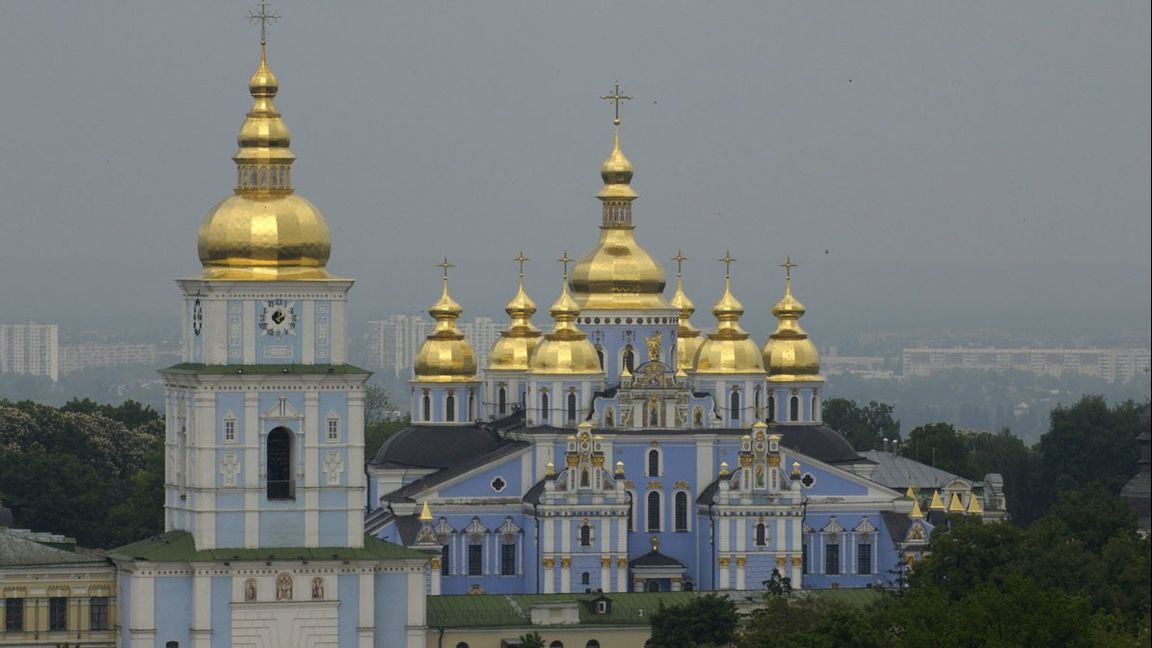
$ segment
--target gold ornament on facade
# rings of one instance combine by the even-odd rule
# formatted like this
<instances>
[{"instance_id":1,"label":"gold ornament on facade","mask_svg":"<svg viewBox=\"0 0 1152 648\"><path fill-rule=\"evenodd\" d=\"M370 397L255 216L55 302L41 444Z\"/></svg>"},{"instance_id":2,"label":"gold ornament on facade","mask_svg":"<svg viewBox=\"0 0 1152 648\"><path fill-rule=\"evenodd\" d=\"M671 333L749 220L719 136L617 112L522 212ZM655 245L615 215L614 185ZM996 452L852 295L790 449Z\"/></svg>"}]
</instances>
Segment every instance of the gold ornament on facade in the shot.
<instances>
[{"instance_id":1,"label":"gold ornament on facade","mask_svg":"<svg viewBox=\"0 0 1152 648\"><path fill-rule=\"evenodd\" d=\"M793 556L791 559L792 567L796 568L800 568L802 565L802 556Z\"/></svg>"},{"instance_id":2,"label":"gold ornament on facade","mask_svg":"<svg viewBox=\"0 0 1152 648\"><path fill-rule=\"evenodd\" d=\"M770 468L778 468L781 461L781 457L777 454L772 454L767 457L767 462Z\"/></svg>"},{"instance_id":3,"label":"gold ornament on facade","mask_svg":"<svg viewBox=\"0 0 1152 648\"><path fill-rule=\"evenodd\" d=\"M644 339L648 352L648 357L649 361L654 362L660 361L662 354L662 350L661 346L662 342L662 336L661 332L657 331Z\"/></svg>"},{"instance_id":4,"label":"gold ornament on facade","mask_svg":"<svg viewBox=\"0 0 1152 648\"><path fill-rule=\"evenodd\" d=\"M712 311L717 320L717 327L701 344L694 363L697 374L707 375L748 374L763 373L764 369L761 352L749 338L749 334L741 328L739 321L744 312L743 305L736 299L731 290L731 264L736 261L727 251L725 257L719 260L726 265L724 293Z\"/></svg>"},{"instance_id":5,"label":"gold ornament on facade","mask_svg":"<svg viewBox=\"0 0 1152 648\"><path fill-rule=\"evenodd\" d=\"M786 565L786 557L782 556L777 556L775 561L778 568L784 568Z\"/></svg>"},{"instance_id":6,"label":"gold ornament on facade","mask_svg":"<svg viewBox=\"0 0 1152 648\"><path fill-rule=\"evenodd\" d=\"M820 368L819 355L816 347L799 324L799 320L806 312L805 307L793 296L791 288L791 270L797 266L789 257L782 266L786 272L786 288L784 297L772 307L771 313L780 320L776 331L770 335L763 348L763 362L768 372L770 382L822 382L819 372Z\"/></svg>"},{"instance_id":7,"label":"gold ornament on facade","mask_svg":"<svg viewBox=\"0 0 1152 648\"><path fill-rule=\"evenodd\" d=\"M744 556L737 556L735 560L737 568L741 568L745 567L748 559Z\"/></svg>"},{"instance_id":8,"label":"gold ornament on facade","mask_svg":"<svg viewBox=\"0 0 1152 648\"><path fill-rule=\"evenodd\" d=\"M606 557L602 557L600 561L601 568L609 568L611 565L611 559Z\"/></svg>"},{"instance_id":9,"label":"gold ornament on facade","mask_svg":"<svg viewBox=\"0 0 1152 648\"><path fill-rule=\"evenodd\" d=\"M542 566L546 569L551 569L554 567L555 563L554 559L550 557L547 557L542 559Z\"/></svg>"},{"instance_id":10,"label":"gold ornament on facade","mask_svg":"<svg viewBox=\"0 0 1152 648\"><path fill-rule=\"evenodd\" d=\"M477 365L473 348L455 324L464 309L449 295L448 270L453 267L446 258L438 266L443 272L441 298L427 310L435 321L434 331L427 337L414 361L414 382L466 382L477 380Z\"/></svg>"},{"instance_id":11,"label":"gold ornament on facade","mask_svg":"<svg viewBox=\"0 0 1152 648\"><path fill-rule=\"evenodd\" d=\"M729 567L730 562L730 558L727 556L722 556L718 558L718 563L721 568L725 568Z\"/></svg>"},{"instance_id":12,"label":"gold ornament on facade","mask_svg":"<svg viewBox=\"0 0 1152 648\"><path fill-rule=\"evenodd\" d=\"M571 559L568 557L563 557L560 564L562 569L566 569L570 568L571 564Z\"/></svg>"},{"instance_id":13,"label":"gold ornament on facade","mask_svg":"<svg viewBox=\"0 0 1152 648\"><path fill-rule=\"evenodd\" d=\"M623 569L627 568L628 564L628 560L625 558L618 558L617 561L617 566L619 569Z\"/></svg>"}]
</instances>

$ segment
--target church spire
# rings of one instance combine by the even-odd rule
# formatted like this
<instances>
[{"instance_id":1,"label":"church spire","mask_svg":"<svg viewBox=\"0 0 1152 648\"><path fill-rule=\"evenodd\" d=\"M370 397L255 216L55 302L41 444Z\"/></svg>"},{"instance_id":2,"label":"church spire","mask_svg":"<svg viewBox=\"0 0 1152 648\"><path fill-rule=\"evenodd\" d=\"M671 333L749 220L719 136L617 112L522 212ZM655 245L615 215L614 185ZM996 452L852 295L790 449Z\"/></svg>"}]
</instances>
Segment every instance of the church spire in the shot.
<instances>
[{"instance_id":1,"label":"church spire","mask_svg":"<svg viewBox=\"0 0 1152 648\"><path fill-rule=\"evenodd\" d=\"M603 203L603 228L632 228L631 203L639 196L630 185L634 168L622 151L620 135L620 103L633 98L620 93L620 85L618 81L614 85L613 94L600 97L614 103L615 114L613 122L615 128L613 150L600 168L604 186L597 196Z\"/></svg>"}]
</instances>

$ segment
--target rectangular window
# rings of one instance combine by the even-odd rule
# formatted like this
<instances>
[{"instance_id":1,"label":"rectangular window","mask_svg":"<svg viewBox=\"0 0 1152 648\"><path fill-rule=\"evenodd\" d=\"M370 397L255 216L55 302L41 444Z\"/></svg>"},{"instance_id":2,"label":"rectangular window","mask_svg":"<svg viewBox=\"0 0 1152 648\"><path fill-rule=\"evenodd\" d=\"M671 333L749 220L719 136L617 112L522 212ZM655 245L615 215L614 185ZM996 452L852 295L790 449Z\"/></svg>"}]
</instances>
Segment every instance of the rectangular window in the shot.
<instances>
[{"instance_id":1,"label":"rectangular window","mask_svg":"<svg viewBox=\"0 0 1152 648\"><path fill-rule=\"evenodd\" d=\"M872 545L868 543L859 543L857 549L857 573L863 575L868 575L872 574Z\"/></svg>"},{"instance_id":2,"label":"rectangular window","mask_svg":"<svg viewBox=\"0 0 1152 648\"><path fill-rule=\"evenodd\" d=\"M838 575L840 572L840 557L838 544L825 544L825 574L830 575Z\"/></svg>"},{"instance_id":3,"label":"rectangular window","mask_svg":"<svg viewBox=\"0 0 1152 648\"><path fill-rule=\"evenodd\" d=\"M440 573L445 576L450 575L450 560L451 550L450 545L442 545L441 552L441 564Z\"/></svg>"},{"instance_id":4,"label":"rectangular window","mask_svg":"<svg viewBox=\"0 0 1152 648\"><path fill-rule=\"evenodd\" d=\"M67 630L67 617L68 599L65 597L51 597L49 600L49 631L58 631Z\"/></svg>"},{"instance_id":5,"label":"rectangular window","mask_svg":"<svg viewBox=\"0 0 1152 648\"><path fill-rule=\"evenodd\" d=\"M92 631L109 630L109 599L106 597L92 597L90 600L90 627Z\"/></svg>"},{"instance_id":6,"label":"rectangular window","mask_svg":"<svg viewBox=\"0 0 1152 648\"><path fill-rule=\"evenodd\" d=\"M227 442L234 442L236 439L236 420L225 419L224 424L224 440Z\"/></svg>"},{"instance_id":7,"label":"rectangular window","mask_svg":"<svg viewBox=\"0 0 1152 648\"><path fill-rule=\"evenodd\" d=\"M802 546L802 573L806 575L810 573L809 562L809 546L806 542Z\"/></svg>"},{"instance_id":8,"label":"rectangular window","mask_svg":"<svg viewBox=\"0 0 1152 648\"><path fill-rule=\"evenodd\" d=\"M5 601L5 625L8 632L24 630L24 598L7 598Z\"/></svg>"},{"instance_id":9,"label":"rectangular window","mask_svg":"<svg viewBox=\"0 0 1152 648\"><path fill-rule=\"evenodd\" d=\"M513 542L512 544L501 544L501 575L508 576L512 576L516 574L516 546Z\"/></svg>"},{"instance_id":10,"label":"rectangular window","mask_svg":"<svg viewBox=\"0 0 1152 648\"><path fill-rule=\"evenodd\" d=\"M335 441L339 439L339 420L336 418L329 418L327 421L327 439L330 441Z\"/></svg>"},{"instance_id":11,"label":"rectangular window","mask_svg":"<svg viewBox=\"0 0 1152 648\"><path fill-rule=\"evenodd\" d=\"M483 556L483 546L479 544L468 544L467 566L468 576L480 576L483 572L482 560Z\"/></svg>"}]
</instances>

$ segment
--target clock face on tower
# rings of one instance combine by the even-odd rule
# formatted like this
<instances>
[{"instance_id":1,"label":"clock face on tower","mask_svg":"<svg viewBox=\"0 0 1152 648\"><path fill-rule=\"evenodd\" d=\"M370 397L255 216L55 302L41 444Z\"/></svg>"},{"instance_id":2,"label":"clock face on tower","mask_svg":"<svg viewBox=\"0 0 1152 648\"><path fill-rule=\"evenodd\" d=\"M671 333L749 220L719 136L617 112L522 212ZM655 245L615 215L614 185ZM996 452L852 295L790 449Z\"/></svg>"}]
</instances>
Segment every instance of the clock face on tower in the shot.
<instances>
[{"instance_id":1,"label":"clock face on tower","mask_svg":"<svg viewBox=\"0 0 1152 648\"><path fill-rule=\"evenodd\" d=\"M296 314L294 310L295 302L287 302L282 299L266 300L260 319L260 327L264 334L277 337L296 334Z\"/></svg>"},{"instance_id":2,"label":"clock face on tower","mask_svg":"<svg viewBox=\"0 0 1152 648\"><path fill-rule=\"evenodd\" d=\"M196 299L193 304L192 317L192 324L194 335L199 336L201 333L203 325L203 307L200 299Z\"/></svg>"}]
</instances>

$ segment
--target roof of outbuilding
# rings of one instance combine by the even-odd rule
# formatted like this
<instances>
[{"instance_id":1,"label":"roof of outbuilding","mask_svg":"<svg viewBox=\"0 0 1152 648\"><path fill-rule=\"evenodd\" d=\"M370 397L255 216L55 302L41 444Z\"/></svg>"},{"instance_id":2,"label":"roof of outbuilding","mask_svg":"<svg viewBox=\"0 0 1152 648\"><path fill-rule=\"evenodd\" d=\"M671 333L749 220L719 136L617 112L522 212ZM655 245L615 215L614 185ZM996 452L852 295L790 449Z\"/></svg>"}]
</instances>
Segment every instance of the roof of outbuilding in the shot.
<instances>
[{"instance_id":1,"label":"roof of outbuilding","mask_svg":"<svg viewBox=\"0 0 1152 648\"><path fill-rule=\"evenodd\" d=\"M197 549L192 535L185 531L170 531L110 551L108 555L114 559L128 561L176 562L256 561L275 560L357 560L416 559L427 558L426 554L384 541L369 535L364 536L364 546L360 548L334 547L266 547L254 549L238 548Z\"/></svg>"},{"instance_id":2,"label":"roof of outbuilding","mask_svg":"<svg viewBox=\"0 0 1152 648\"><path fill-rule=\"evenodd\" d=\"M0 529L0 566L39 566L87 564L108 564L102 556L81 554L51 547L24 537L19 534L7 529Z\"/></svg>"},{"instance_id":3,"label":"roof of outbuilding","mask_svg":"<svg viewBox=\"0 0 1152 648\"><path fill-rule=\"evenodd\" d=\"M889 452L872 450L859 453L877 464L869 479L885 486L901 490L911 485L923 488L937 488L942 487L955 480L962 480L974 484L979 483L916 461L912 459Z\"/></svg>"}]
</instances>

